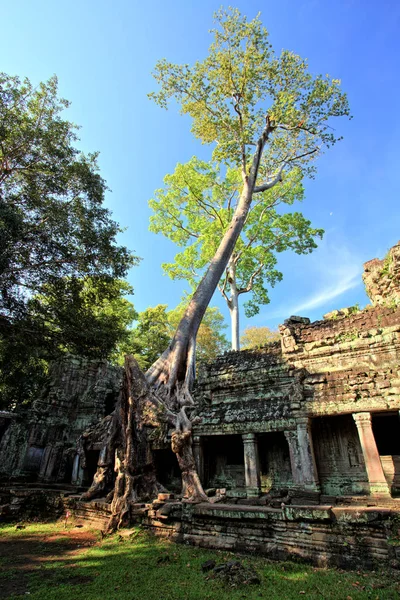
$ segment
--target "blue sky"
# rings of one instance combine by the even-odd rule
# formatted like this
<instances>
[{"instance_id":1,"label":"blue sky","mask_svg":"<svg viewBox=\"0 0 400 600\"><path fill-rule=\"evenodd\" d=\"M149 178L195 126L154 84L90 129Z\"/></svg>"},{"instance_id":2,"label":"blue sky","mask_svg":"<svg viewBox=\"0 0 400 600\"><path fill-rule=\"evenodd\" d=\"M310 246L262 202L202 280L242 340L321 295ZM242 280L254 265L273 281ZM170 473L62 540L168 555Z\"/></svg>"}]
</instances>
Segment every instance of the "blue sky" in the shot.
<instances>
[{"instance_id":1,"label":"blue sky","mask_svg":"<svg viewBox=\"0 0 400 600\"><path fill-rule=\"evenodd\" d=\"M172 260L176 249L171 242L148 232L149 211L147 203L165 175L195 154L208 159L211 149L191 138L189 119L181 117L174 109L163 111L147 99L147 93L157 88L151 74L157 60L164 57L173 62L190 63L205 56L211 40L212 15L221 3L206 0L201 3L183 0L138 2L134 0L68 0L2 2L2 32L0 43L3 72L29 77L35 84L57 73L62 95L73 102L67 116L81 126L81 147L86 151L99 150L101 171L112 191L107 196L107 203L117 221L126 229L119 240L143 258L140 266L131 271L129 278L135 289L133 300L138 311L162 302L174 307L179 301L185 286L183 282L173 282L162 274L160 263ZM362 263L377 256L382 257L400 238L399 181L400 99L400 4L395 0L337 0L331 3L321 0L237 1L233 4L251 19L259 12L276 50L289 49L309 59L310 72L328 74L342 80L342 87L348 94L354 120L335 124L345 139L319 161L317 179L306 182L306 197L301 209L314 225L326 229L325 237L318 250L309 256L282 255L279 264L285 278L271 293L271 304L261 307L259 315L250 320L242 319L241 325L266 325L274 327L291 314L300 314L315 320L331 309L367 302L361 279ZM227 314L222 301L215 295L215 303Z\"/></svg>"}]
</instances>

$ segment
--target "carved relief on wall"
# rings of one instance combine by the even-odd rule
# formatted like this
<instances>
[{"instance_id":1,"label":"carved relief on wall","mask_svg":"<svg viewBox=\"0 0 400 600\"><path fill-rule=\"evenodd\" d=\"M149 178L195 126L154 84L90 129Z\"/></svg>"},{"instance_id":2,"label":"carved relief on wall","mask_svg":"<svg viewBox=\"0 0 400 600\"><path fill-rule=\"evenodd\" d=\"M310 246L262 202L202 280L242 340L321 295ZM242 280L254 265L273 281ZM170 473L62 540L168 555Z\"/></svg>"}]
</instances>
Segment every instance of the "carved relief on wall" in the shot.
<instances>
[{"instance_id":1,"label":"carved relief on wall","mask_svg":"<svg viewBox=\"0 0 400 600\"><path fill-rule=\"evenodd\" d=\"M350 467L359 467L361 464L360 456L355 442L352 438L347 441L347 454Z\"/></svg>"}]
</instances>

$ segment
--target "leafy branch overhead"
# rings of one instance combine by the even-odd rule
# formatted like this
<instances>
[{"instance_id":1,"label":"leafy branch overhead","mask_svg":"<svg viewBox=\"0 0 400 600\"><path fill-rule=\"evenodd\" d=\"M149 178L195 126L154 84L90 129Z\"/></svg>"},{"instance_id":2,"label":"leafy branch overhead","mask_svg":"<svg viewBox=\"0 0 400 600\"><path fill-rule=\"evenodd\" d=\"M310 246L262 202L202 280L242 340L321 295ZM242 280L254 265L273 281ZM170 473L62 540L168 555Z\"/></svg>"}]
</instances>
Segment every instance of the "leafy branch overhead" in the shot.
<instances>
[{"instance_id":1,"label":"leafy branch overhead","mask_svg":"<svg viewBox=\"0 0 400 600\"><path fill-rule=\"evenodd\" d=\"M156 64L155 77L160 85L160 91L149 95L165 109L172 98L180 104L182 113L192 116L192 132L204 143L213 145L212 161L207 163L192 159L185 165L177 165L175 172L165 178L165 185L150 203L155 213L151 221L151 229L164 234L185 249L176 256L174 264L165 264L164 268L171 277L186 278L194 288L207 264L212 260L223 237L233 231L236 212L246 196L243 223L237 226L239 234L224 267L219 286L231 311L233 327L233 347L238 349L238 295L252 291L252 296L246 307L246 314L257 314L259 305L268 302L267 284L273 286L283 276L276 268L276 253L288 249L300 253L309 252L316 247L315 238L323 235L321 230L312 228L310 222L297 212L283 214L278 205L290 204L303 198L303 178L315 174L315 159L339 139L330 123L332 117L349 115L347 97L340 90L340 81L327 77L314 77L309 73L306 61L288 50L276 55L268 41L268 33L258 17L249 22L235 9L219 10L215 17L218 28L213 30L214 40L207 57L191 66L170 64L165 59Z\"/></svg>"},{"instance_id":2,"label":"leafy branch overhead","mask_svg":"<svg viewBox=\"0 0 400 600\"><path fill-rule=\"evenodd\" d=\"M165 272L173 279L186 279L194 289L217 249L219 241L227 231L240 197L241 177L237 169L227 169L224 177L217 165L205 162L194 157L187 163L177 165L174 173L164 178L164 188L157 190L149 204L153 211L150 221L150 230L164 235L184 249L176 255L174 263L166 263L162 265ZM267 285L272 286L283 277L277 269L277 253L290 249L299 254L310 252L316 247L315 237L322 237L322 230L312 228L310 222L298 212L283 213L282 208L302 199L304 194L301 169L292 169L281 184L259 194L253 204L219 286L230 308L234 291L239 295L252 292L251 298L245 306L246 316L257 314L260 304L269 303Z\"/></svg>"},{"instance_id":3,"label":"leafy branch overhead","mask_svg":"<svg viewBox=\"0 0 400 600\"><path fill-rule=\"evenodd\" d=\"M339 139L329 122L332 117L350 115L346 95L340 91L340 81L326 76L313 77L308 71L307 61L293 52L284 50L277 56L269 42L268 32L262 25L258 16L250 22L235 9L221 10L214 15L218 27L212 31L214 38L207 57L191 66L173 64L164 59L157 63L154 75L161 89L148 95L165 109L172 98L181 105L181 113L192 116L192 132L202 143L214 144L213 159L241 169L244 178L250 174L254 153L265 133L266 126L274 135L268 137L268 148L263 152L257 167L255 192L260 191L285 169L300 168L304 174L310 175L314 173L313 163L316 157Z\"/></svg>"}]
</instances>

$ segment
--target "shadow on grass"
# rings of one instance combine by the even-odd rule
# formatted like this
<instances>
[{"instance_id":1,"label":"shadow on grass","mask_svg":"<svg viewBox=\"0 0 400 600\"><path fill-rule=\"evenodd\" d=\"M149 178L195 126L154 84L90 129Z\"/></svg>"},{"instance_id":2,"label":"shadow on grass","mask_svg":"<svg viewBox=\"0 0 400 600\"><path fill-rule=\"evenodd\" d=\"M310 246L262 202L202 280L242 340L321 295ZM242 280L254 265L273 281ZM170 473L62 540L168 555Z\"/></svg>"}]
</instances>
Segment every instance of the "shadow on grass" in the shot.
<instances>
[{"instance_id":1,"label":"shadow on grass","mask_svg":"<svg viewBox=\"0 0 400 600\"><path fill-rule=\"evenodd\" d=\"M343 572L332 569L318 569L306 565L289 562L272 562L265 559L249 557L240 559L255 569L261 577L261 585L235 587L212 580L208 574L202 574L201 564L207 560L214 559L217 563L232 559L232 555L225 552L210 551L177 545L155 538L139 530L132 530L131 535L115 535L102 541L96 541L96 535L86 530L69 530L64 532L60 525L50 525L44 530L30 525L22 532L0 529L0 551L4 560L0 576L0 591L5 582L18 582L15 589L9 588L10 593L1 598L13 598L28 591L31 600L116 600L237 600L247 599L290 600L295 598L349 600L369 599L390 600L400 598L398 582L394 577L387 574ZM24 587L18 585L24 579Z\"/></svg>"}]
</instances>

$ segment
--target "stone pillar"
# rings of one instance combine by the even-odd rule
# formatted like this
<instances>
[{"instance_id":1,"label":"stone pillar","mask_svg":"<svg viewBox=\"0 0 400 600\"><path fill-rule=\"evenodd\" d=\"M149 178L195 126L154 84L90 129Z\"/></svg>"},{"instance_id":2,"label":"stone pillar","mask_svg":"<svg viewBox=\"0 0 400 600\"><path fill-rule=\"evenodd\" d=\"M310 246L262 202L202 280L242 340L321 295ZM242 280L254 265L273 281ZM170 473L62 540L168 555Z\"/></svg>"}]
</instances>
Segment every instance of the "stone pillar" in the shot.
<instances>
[{"instance_id":1,"label":"stone pillar","mask_svg":"<svg viewBox=\"0 0 400 600\"><path fill-rule=\"evenodd\" d=\"M293 431L285 431L285 436L288 442L293 479L296 486L303 490L320 492L318 476L312 440L311 427L311 423L310 418L306 417L297 419L297 428Z\"/></svg>"},{"instance_id":2,"label":"stone pillar","mask_svg":"<svg viewBox=\"0 0 400 600\"><path fill-rule=\"evenodd\" d=\"M38 478L41 481L45 480L48 478L49 468L54 449L52 445L47 445L45 448L41 462Z\"/></svg>"},{"instance_id":3,"label":"stone pillar","mask_svg":"<svg viewBox=\"0 0 400 600\"><path fill-rule=\"evenodd\" d=\"M204 484L204 454L203 441L200 436L193 436L193 452L196 464L197 471L201 482Z\"/></svg>"},{"instance_id":4,"label":"stone pillar","mask_svg":"<svg viewBox=\"0 0 400 600\"><path fill-rule=\"evenodd\" d=\"M299 454L298 445L297 431L293 430L284 431L285 437L288 443L291 468L292 473L293 481L296 487L301 487L302 481L301 463Z\"/></svg>"},{"instance_id":5,"label":"stone pillar","mask_svg":"<svg viewBox=\"0 0 400 600\"><path fill-rule=\"evenodd\" d=\"M81 485L83 480L83 470L81 467L80 455L76 453L74 460L72 474L71 481L72 485Z\"/></svg>"},{"instance_id":6,"label":"stone pillar","mask_svg":"<svg viewBox=\"0 0 400 600\"><path fill-rule=\"evenodd\" d=\"M250 497L259 496L261 489L260 471L257 439L255 433L248 433L242 435L244 450L245 479L247 496Z\"/></svg>"},{"instance_id":7,"label":"stone pillar","mask_svg":"<svg viewBox=\"0 0 400 600\"><path fill-rule=\"evenodd\" d=\"M382 467L380 458L372 428L371 415L369 412L361 412L359 413L354 413L353 417L357 427L358 432L366 468L369 482L370 492L373 495L379 495L390 496L390 492Z\"/></svg>"}]
</instances>

